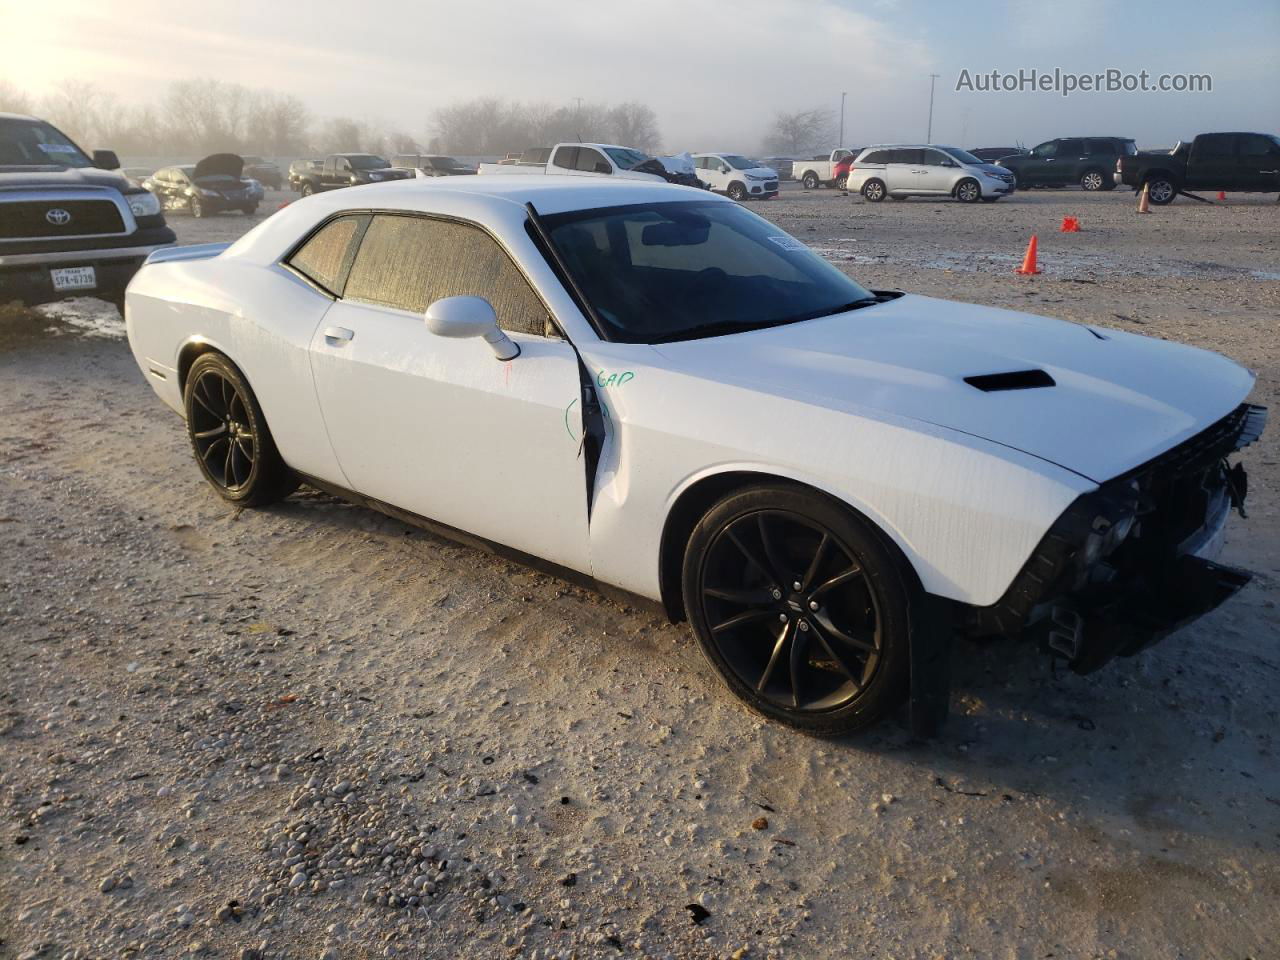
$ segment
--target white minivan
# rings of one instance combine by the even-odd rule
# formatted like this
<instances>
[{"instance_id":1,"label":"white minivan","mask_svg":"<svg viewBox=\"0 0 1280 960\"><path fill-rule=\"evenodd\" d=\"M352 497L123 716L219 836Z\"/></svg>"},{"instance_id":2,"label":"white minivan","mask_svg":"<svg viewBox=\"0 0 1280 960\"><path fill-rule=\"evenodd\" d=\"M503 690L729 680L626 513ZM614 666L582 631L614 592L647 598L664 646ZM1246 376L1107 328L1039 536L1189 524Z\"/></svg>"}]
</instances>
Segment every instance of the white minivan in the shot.
<instances>
[{"instance_id":1,"label":"white minivan","mask_svg":"<svg viewBox=\"0 0 1280 960\"><path fill-rule=\"evenodd\" d=\"M900 199L910 196L951 196L963 202L992 202L1015 191L1015 181L1011 173L1003 168L987 163L958 148L934 145L879 145L864 149L853 162L847 180L847 191L860 193L867 201L878 202L885 198Z\"/></svg>"},{"instance_id":2,"label":"white minivan","mask_svg":"<svg viewBox=\"0 0 1280 960\"><path fill-rule=\"evenodd\" d=\"M703 181L709 184L711 190L728 195L732 200L743 201L751 198L767 199L777 195L779 185L777 172L771 168L761 166L746 157L730 153L699 153L693 155L696 175Z\"/></svg>"}]
</instances>

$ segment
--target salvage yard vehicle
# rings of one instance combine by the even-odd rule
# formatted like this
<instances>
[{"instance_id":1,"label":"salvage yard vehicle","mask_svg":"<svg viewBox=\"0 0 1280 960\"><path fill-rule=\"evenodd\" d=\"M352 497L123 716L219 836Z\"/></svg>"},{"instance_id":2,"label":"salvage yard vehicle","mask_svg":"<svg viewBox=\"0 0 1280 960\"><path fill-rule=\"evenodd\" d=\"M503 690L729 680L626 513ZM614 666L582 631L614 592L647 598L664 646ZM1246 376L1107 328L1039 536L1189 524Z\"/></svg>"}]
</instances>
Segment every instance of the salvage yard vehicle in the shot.
<instances>
[{"instance_id":1,"label":"salvage yard vehicle","mask_svg":"<svg viewBox=\"0 0 1280 960\"><path fill-rule=\"evenodd\" d=\"M297 173L298 190L304 197L317 193L360 185L413 178L416 174L410 169L391 166L385 158L370 154L347 153L330 155L326 157L318 170L302 170Z\"/></svg>"},{"instance_id":2,"label":"salvage yard vehicle","mask_svg":"<svg viewBox=\"0 0 1280 960\"><path fill-rule=\"evenodd\" d=\"M166 210L183 210L198 218L236 209L247 215L255 214L264 195L262 185L255 180L242 178L243 160L237 154L221 153L205 157L196 164L167 167L156 171L143 185L158 197Z\"/></svg>"},{"instance_id":3,"label":"salvage yard vehicle","mask_svg":"<svg viewBox=\"0 0 1280 960\"><path fill-rule=\"evenodd\" d=\"M766 199L776 196L779 188L777 172L740 155L728 153L701 153L692 155L697 177L708 184L711 190L725 194L736 201L744 201L751 198Z\"/></svg>"},{"instance_id":4,"label":"salvage yard vehicle","mask_svg":"<svg viewBox=\"0 0 1280 960\"><path fill-rule=\"evenodd\" d=\"M816 189L821 186L834 186L837 174L835 168L840 161L855 155L860 151L848 148L839 148L834 150L827 156L819 156L809 160L793 162L791 177L801 181L805 189Z\"/></svg>"},{"instance_id":5,"label":"salvage yard vehicle","mask_svg":"<svg viewBox=\"0 0 1280 960\"><path fill-rule=\"evenodd\" d=\"M1120 157L1116 166L1116 176L1124 183L1137 189L1148 187L1150 202L1159 205L1169 204L1180 193L1189 191L1280 192L1280 136L1256 133L1211 133L1198 135L1191 143L1180 143L1169 153L1144 153Z\"/></svg>"},{"instance_id":6,"label":"salvage yard vehicle","mask_svg":"<svg viewBox=\"0 0 1280 960\"><path fill-rule=\"evenodd\" d=\"M304 483L579 580L616 587L660 603L672 620L688 620L708 661L737 696L761 714L820 735L855 730L887 715L910 692L913 728L929 731L945 711L950 640L955 635L1026 634L1082 672L1136 651L1235 594L1249 575L1215 564L1231 507L1244 506L1245 472L1226 458L1261 435L1266 411L1247 402L1255 377L1225 357L1181 344L995 308L864 288L786 232L726 198L673 185L603 178L491 176L419 180L326 194L290 205L236 242L157 252L129 286L126 316L130 346L147 383L184 420L197 466L215 493L237 507L268 505Z\"/></svg>"},{"instance_id":7,"label":"salvage yard vehicle","mask_svg":"<svg viewBox=\"0 0 1280 960\"><path fill-rule=\"evenodd\" d=\"M284 177L277 163L259 156L252 156L246 155L243 159L244 166L242 175L255 180L267 187L278 190L283 187Z\"/></svg>"},{"instance_id":8,"label":"salvage yard vehicle","mask_svg":"<svg viewBox=\"0 0 1280 960\"><path fill-rule=\"evenodd\" d=\"M565 176L610 176L622 179L657 181L665 180L662 165L642 151L620 145L575 143L560 143L546 152L546 159L540 159L543 150L527 151L516 163L480 163L477 172L481 174L510 174L533 175L551 174ZM642 171L635 168L656 163L658 168Z\"/></svg>"},{"instance_id":9,"label":"salvage yard vehicle","mask_svg":"<svg viewBox=\"0 0 1280 960\"><path fill-rule=\"evenodd\" d=\"M404 154L395 157L395 165L400 168L421 170L425 175L431 177L473 175L477 172L476 167L468 166L449 156L435 155Z\"/></svg>"},{"instance_id":10,"label":"salvage yard vehicle","mask_svg":"<svg viewBox=\"0 0 1280 960\"><path fill-rule=\"evenodd\" d=\"M110 150L97 150L90 156L54 126L32 116L0 113L0 303L15 299L34 304L87 295L122 304L125 287L150 252L177 239L165 222L158 198L120 171L118 157Z\"/></svg>"},{"instance_id":11,"label":"salvage yard vehicle","mask_svg":"<svg viewBox=\"0 0 1280 960\"><path fill-rule=\"evenodd\" d=\"M289 167L288 176L289 188L295 192L300 192L302 184L310 175L319 173L323 168L323 160L317 159L300 159L292 162Z\"/></svg>"},{"instance_id":12,"label":"salvage yard vehicle","mask_svg":"<svg viewBox=\"0 0 1280 960\"><path fill-rule=\"evenodd\" d=\"M1014 192L1013 175L998 166L986 164L959 148L934 145L880 145L863 150L854 161L847 174L847 188L871 202L880 202L887 196L893 199L904 199L911 196L950 196L967 203L993 202Z\"/></svg>"},{"instance_id":13,"label":"salvage yard vehicle","mask_svg":"<svg viewBox=\"0 0 1280 960\"><path fill-rule=\"evenodd\" d=\"M1087 191L1112 190L1115 186L1114 173L1119 157L1136 154L1137 150L1134 139L1115 137L1089 137L1085 138L1060 138L1039 144L1028 153L999 158L997 164L1014 173L1018 188L1039 187L1058 187L1077 184Z\"/></svg>"}]
</instances>

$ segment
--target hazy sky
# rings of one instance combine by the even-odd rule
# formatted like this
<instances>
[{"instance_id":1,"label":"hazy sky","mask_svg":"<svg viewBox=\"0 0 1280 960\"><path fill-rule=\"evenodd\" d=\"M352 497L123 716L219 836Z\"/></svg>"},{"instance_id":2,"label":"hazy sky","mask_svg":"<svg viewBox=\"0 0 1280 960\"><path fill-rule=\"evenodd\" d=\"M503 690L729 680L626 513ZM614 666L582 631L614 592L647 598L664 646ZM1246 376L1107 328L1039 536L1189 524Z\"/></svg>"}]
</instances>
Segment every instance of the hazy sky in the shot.
<instances>
[{"instance_id":1,"label":"hazy sky","mask_svg":"<svg viewBox=\"0 0 1280 960\"><path fill-rule=\"evenodd\" d=\"M1171 0L1073 0L1051 3L1028 0L606 0L475 0L230 0L146 3L135 0L0 0L0 78L39 96L70 76L99 81L125 102L153 98L168 79L204 75L297 94L319 117L340 114L386 122L423 138L433 108L480 94L551 102L640 100L656 109L667 149L756 150L774 112L822 105L838 111L841 91L848 91L845 140L850 145L925 138L930 73L938 73L932 139L965 147L1037 142L1051 137L1095 133L1136 137L1144 146L1163 146L1205 130L1280 130L1280 0L1223 0L1210 4ZM960 71L1055 69L1082 73L1105 70L1212 74L1213 93L988 93L955 92Z\"/></svg>"}]
</instances>

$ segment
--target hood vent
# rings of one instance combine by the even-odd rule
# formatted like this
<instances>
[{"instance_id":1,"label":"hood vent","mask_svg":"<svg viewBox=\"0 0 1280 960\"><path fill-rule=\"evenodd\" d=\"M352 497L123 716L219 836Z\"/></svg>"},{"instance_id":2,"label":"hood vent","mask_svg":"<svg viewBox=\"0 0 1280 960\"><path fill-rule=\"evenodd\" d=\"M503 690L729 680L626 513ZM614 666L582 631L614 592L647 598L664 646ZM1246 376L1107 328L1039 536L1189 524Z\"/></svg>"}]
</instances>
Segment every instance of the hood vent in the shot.
<instances>
[{"instance_id":1,"label":"hood vent","mask_svg":"<svg viewBox=\"0 0 1280 960\"><path fill-rule=\"evenodd\" d=\"M993 392L1051 387L1057 384L1048 373L1039 369L1026 370L964 377L965 382L985 392Z\"/></svg>"}]
</instances>

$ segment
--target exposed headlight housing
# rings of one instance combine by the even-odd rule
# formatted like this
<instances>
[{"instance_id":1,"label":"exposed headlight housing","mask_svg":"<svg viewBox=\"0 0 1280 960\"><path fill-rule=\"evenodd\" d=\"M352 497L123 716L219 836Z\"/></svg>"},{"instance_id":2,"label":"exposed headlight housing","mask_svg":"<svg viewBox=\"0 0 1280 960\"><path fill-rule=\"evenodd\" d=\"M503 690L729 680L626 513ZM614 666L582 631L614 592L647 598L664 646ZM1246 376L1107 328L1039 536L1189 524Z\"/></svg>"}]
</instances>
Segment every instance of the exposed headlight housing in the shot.
<instances>
[{"instance_id":1,"label":"exposed headlight housing","mask_svg":"<svg viewBox=\"0 0 1280 960\"><path fill-rule=\"evenodd\" d=\"M384 174L371 172L367 174L368 179L372 181L382 181L384 178Z\"/></svg>"},{"instance_id":2,"label":"exposed headlight housing","mask_svg":"<svg viewBox=\"0 0 1280 960\"><path fill-rule=\"evenodd\" d=\"M159 214L161 210L159 199L149 191L127 194L126 197L131 211L135 217L153 216Z\"/></svg>"}]
</instances>

